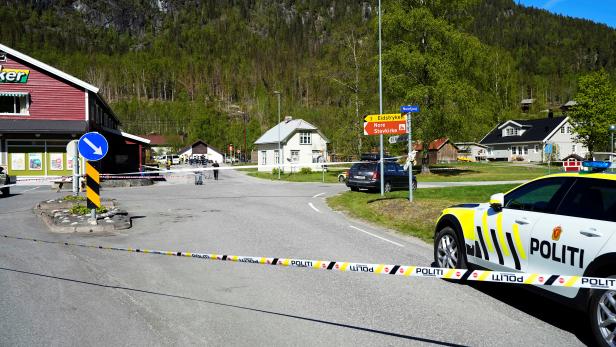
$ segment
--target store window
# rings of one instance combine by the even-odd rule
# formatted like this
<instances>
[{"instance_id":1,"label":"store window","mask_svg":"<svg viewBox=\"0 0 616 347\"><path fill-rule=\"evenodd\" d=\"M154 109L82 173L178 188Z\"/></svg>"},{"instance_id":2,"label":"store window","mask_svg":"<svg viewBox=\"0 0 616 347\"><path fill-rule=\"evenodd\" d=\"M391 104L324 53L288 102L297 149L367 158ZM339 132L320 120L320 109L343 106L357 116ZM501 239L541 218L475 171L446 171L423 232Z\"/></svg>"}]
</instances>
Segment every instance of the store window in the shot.
<instances>
[{"instance_id":1,"label":"store window","mask_svg":"<svg viewBox=\"0 0 616 347\"><path fill-rule=\"evenodd\" d=\"M309 132L301 132L300 135L300 144L311 144L311 133Z\"/></svg>"},{"instance_id":2,"label":"store window","mask_svg":"<svg viewBox=\"0 0 616 347\"><path fill-rule=\"evenodd\" d=\"M0 114L6 114L29 115L29 101L28 94L6 93L0 93Z\"/></svg>"}]
</instances>

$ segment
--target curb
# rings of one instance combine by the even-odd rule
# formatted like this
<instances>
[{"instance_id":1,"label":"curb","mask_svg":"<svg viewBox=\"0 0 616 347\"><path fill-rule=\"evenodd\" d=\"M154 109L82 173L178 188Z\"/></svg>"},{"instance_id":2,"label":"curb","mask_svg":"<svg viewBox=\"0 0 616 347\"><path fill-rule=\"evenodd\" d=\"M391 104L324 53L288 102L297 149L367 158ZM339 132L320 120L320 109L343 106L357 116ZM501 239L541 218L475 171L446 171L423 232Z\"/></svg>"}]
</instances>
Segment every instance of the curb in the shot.
<instances>
[{"instance_id":1,"label":"curb","mask_svg":"<svg viewBox=\"0 0 616 347\"><path fill-rule=\"evenodd\" d=\"M33 208L33 212L40 217L43 222L52 232L61 233L89 233L98 232L96 233L112 232L118 230L124 230L132 227L132 222L128 215L122 215L121 220L114 220L110 223L107 223L105 219L99 219L97 225L86 225L62 226L55 223L55 218L46 210L40 208L40 204L38 204Z\"/></svg>"}]
</instances>

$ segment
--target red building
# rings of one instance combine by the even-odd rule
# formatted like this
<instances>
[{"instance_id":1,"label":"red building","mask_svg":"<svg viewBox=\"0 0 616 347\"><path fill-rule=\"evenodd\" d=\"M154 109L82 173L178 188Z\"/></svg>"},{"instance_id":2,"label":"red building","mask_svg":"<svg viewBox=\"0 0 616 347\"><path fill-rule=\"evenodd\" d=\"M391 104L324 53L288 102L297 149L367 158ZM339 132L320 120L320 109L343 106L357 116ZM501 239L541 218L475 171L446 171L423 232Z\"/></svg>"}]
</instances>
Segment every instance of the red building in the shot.
<instances>
[{"instance_id":1,"label":"red building","mask_svg":"<svg viewBox=\"0 0 616 347\"><path fill-rule=\"evenodd\" d=\"M79 137L86 132L97 131L104 135L109 143L109 153L101 162L101 171L105 173L132 172L138 171L143 163L145 147L149 141L140 137L122 132L119 121L109 106L101 96L98 88L24 54L0 44L0 166L7 168L10 174L20 176L57 176L70 175L73 167L72 158L66 157L66 146L68 142Z\"/></svg>"}]
</instances>

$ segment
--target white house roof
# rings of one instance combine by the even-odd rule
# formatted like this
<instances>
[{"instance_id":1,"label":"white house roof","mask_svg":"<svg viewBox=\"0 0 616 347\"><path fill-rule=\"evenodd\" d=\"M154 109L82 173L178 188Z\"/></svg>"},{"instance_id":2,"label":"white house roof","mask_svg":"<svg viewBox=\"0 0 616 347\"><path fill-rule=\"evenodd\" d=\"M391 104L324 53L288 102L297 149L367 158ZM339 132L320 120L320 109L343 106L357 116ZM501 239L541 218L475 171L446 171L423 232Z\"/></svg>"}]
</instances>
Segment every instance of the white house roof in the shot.
<instances>
[{"instance_id":1,"label":"white house roof","mask_svg":"<svg viewBox=\"0 0 616 347\"><path fill-rule=\"evenodd\" d=\"M571 107L577 105L577 102L575 100L571 100L569 101L562 106L568 107Z\"/></svg>"},{"instance_id":2,"label":"white house roof","mask_svg":"<svg viewBox=\"0 0 616 347\"><path fill-rule=\"evenodd\" d=\"M42 62L22 53L15 50L0 43L0 50L8 54L37 67L43 70L72 83L94 93L98 93L99 90L100 89L92 85L75 77L57 69Z\"/></svg>"},{"instance_id":3,"label":"white house roof","mask_svg":"<svg viewBox=\"0 0 616 347\"><path fill-rule=\"evenodd\" d=\"M301 119L295 119L287 122L284 121L275 126L264 133L254 144L261 144L278 143L278 141L284 142L290 137L297 131L302 130L313 130L318 132L328 144L329 141L320 131L317 127L308 122ZM278 132L280 128L280 136Z\"/></svg>"}]
</instances>

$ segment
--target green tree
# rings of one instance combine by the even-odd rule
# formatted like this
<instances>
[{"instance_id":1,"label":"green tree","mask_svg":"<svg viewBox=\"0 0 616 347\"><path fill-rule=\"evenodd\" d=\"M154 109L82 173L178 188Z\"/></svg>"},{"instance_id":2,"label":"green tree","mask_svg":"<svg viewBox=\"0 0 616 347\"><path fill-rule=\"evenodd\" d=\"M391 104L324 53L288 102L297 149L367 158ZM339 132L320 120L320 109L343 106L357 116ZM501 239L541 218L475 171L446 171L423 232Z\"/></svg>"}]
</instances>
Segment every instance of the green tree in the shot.
<instances>
[{"instance_id":1,"label":"green tree","mask_svg":"<svg viewBox=\"0 0 616 347\"><path fill-rule=\"evenodd\" d=\"M616 90L606 71L603 70L582 76L579 80L578 85L578 92L575 97L576 104L569 113L576 135L577 140L586 146L591 154L596 151L608 149L609 139L609 126L616 123Z\"/></svg>"}]
</instances>

